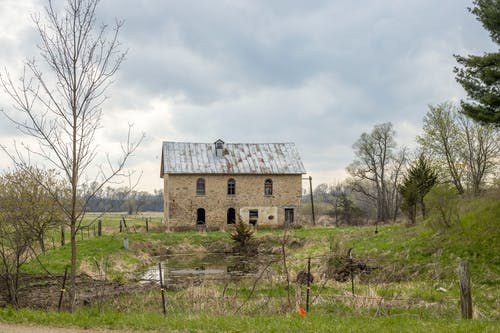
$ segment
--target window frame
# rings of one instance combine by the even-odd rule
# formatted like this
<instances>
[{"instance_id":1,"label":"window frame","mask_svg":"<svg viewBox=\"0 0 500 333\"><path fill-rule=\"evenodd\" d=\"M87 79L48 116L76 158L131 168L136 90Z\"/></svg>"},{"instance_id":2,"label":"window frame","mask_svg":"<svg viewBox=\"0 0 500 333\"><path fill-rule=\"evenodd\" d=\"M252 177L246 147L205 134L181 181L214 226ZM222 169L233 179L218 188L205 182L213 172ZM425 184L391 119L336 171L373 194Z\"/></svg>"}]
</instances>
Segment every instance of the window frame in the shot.
<instances>
[{"instance_id":1,"label":"window frame","mask_svg":"<svg viewBox=\"0 0 500 333\"><path fill-rule=\"evenodd\" d=\"M264 185L264 195L267 196L272 196L273 194L273 183L272 179L269 179L269 178L265 180Z\"/></svg>"},{"instance_id":2,"label":"window frame","mask_svg":"<svg viewBox=\"0 0 500 333\"><path fill-rule=\"evenodd\" d=\"M236 182L234 178L229 178L227 182L227 195L232 196L236 195Z\"/></svg>"},{"instance_id":3,"label":"window frame","mask_svg":"<svg viewBox=\"0 0 500 333\"><path fill-rule=\"evenodd\" d=\"M204 178L198 178L196 182L196 195L201 196L205 195L206 193L206 182Z\"/></svg>"}]
</instances>

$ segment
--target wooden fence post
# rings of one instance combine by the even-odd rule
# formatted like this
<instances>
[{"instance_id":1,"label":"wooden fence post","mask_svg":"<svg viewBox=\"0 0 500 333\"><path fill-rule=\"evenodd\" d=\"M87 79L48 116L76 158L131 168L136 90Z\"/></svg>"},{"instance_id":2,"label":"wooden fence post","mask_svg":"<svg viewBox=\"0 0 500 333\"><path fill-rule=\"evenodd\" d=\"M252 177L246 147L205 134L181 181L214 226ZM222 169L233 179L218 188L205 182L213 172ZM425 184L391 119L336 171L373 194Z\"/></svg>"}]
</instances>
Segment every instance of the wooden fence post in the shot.
<instances>
[{"instance_id":1,"label":"wooden fence post","mask_svg":"<svg viewBox=\"0 0 500 333\"><path fill-rule=\"evenodd\" d=\"M62 285L60 292L60 296L58 304L58 311L61 311L63 296L65 291L66 291L65 287L67 276L68 266L66 266Z\"/></svg>"},{"instance_id":2,"label":"wooden fence post","mask_svg":"<svg viewBox=\"0 0 500 333\"><path fill-rule=\"evenodd\" d=\"M462 319L472 319L473 314L472 303L471 291L470 276L469 266L468 262L460 262L459 267L459 275L460 295L461 311Z\"/></svg>"},{"instance_id":3,"label":"wooden fence post","mask_svg":"<svg viewBox=\"0 0 500 333\"><path fill-rule=\"evenodd\" d=\"M312 183L312 176L309 176L310 193L311 207L312 215L312 219L313 225L316 225L315 213L314 204L313 194Z\"/></svg>"},{"instance_id":4,"label":"wooden fence post","mask_svg":"<svg viewBox=\"0 0 500 333\"><path fill-rule=\"evenodd\" d=\"M100 238L102 235L102 221L100 218L98 221L98 229L97 233Z\"/></svg>"},{"instance_id":5,"label":"wooden fence post","mask_svg":"<svg viewBox=\"0 0 500 333\"><path fill-rule=\"evenodd\" d=\"M147 234L149 231L149 222L147 216L145 219L146 229Z\"/></svg>"},{"instance_id":6,"label":"wooden fence post","mask_svg":"<svg viewBox=\"0 0 500 333\"><path fill-rule=\"evenodd\" d=\"M350 272L351 282L352 292L352 296L355 296L354 278L353 261L352 248L351 247L348 251L349 263Z\"/></svg>"},{"instance_id":7,"label":"wooden fence post","mask_svg":"<svg viewBox=\"0 0 500 333\"><path fill-rule=\"evenodd\" d=\"M306 299L306 312L309 312L310 291L311 277L310 269L311 267L311 259L309 256L308 260L307 273L307 280Z\"/></svg>"},{"instance_id":8,"label":"wooden fence post","mask_svg":"<svg viewBox=\"0 0 500 333\"><path fill-rule=\"evenodd\" d=\"M163 315L166 316L166 312L165 295L165 290L163 282L163 278L161 262L159 264L159 276L161 292L162 299Z\"/></svg>"}]
</instances>

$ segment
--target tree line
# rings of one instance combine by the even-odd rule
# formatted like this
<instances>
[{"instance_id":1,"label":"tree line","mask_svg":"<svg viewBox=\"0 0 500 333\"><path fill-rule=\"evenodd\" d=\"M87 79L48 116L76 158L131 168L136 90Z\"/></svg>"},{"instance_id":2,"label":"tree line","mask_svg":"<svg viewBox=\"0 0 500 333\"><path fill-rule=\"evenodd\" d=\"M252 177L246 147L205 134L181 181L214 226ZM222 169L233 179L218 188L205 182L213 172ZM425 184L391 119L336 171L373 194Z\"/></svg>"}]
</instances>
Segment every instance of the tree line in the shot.
<instances>
[{"instance_id":1,"label":"tree line","mask_svg":"<svg viewBox=\"0 0 500 333\"><path fill-rule=\"evenodd\" d=\"M351 217L369 216L378 222L396 220L403 212L413 225L418 215L428 218L428 206L434 207L437 212L430 220L435 226L448 226L455 217L454 204L457 195L470 194L478 196L488 187L498 186L500 151L499 145L500 109L500 52L496 51L481 55L455 56L458 65L454 70L457 82L461 84L468 96L457 105L448 101L435 105L430 105L424 117L422 132L416 139L419 147L411 153L406 147L397 147L393 125L389 122L375 125L370 132L363 133L353 145L355 160L346 167L350 178L335 186L324 184L317 186L314 192L316 200L333 204L335 208L329 212L335 215L335 223L350 223ZM492 40L496 45L500 45L500 0L475 0L470 11L489 33ZM339 221L339 211L344 217ZM338 192L339 188L349 190Z\"/></svg>"},{"instance_id":2,"label":"tree line","mask_svg":"<svg viewBox=\"0 0 500 333\"><path fill-rule=\"evenodd\" d=\"M448 102L437 105L430 105L424 117L422 132L416 139L419 146L415 151L410 151L405 147L398 147L395 137L396 133L391 122L375 125L370 132L363 133L353 145L355 160L346 167L350 177L337 185L319 184L313 192L315 202L330 203L329 215L335 218L336 224L348 224L359 223L359 219L372 219L379 222L394 221L404 213L413 225L417 216L427 217L426 196L434 187L439 186L435 191L442 191L441 196L446 196L447 191L458 195L469 194L477 196L489 187L498 186L500 151L500 135L498 127L494 125L475 121L466 116L458 105Z\"/></svg>"},{"instance_id":3,"label":"tree line","mask_svg":"<svg viewBox=\"0 0 500 333\"><path fill-rule=\"evenodd\" d=\"M138 191L125 187L114 188L109 186L104 189L100 189L88 199L87 210L89 212L125 212L130 215L142 212L163 212L163 190L155 190L151 193L146 191Z\"/></svg>"}]
</instances>

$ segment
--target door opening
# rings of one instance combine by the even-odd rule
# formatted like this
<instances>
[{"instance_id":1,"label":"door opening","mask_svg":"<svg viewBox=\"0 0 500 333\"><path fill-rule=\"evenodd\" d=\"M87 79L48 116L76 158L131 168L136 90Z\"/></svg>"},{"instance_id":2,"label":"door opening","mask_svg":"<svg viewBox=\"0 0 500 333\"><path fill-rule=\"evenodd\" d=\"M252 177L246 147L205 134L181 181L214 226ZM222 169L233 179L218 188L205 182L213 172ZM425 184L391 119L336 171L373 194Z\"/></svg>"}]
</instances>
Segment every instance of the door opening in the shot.
<instances>
[{"instance_id":1,"label":"door opening","mask_svg":"<svg viewBox=\"0 0 500 333\"><path fill-rule=\"evenodd\" d=\"M293 224L294 222L294 209L292 208L285 208L285 224Z\"/></svg>"},{"instance_id":2,"label":"door opening","mask_svg":"<svg viewBox=\"0 0 500 333\"><path fill-rule=\"evenodd\" d=\"M236 220L236 216L235 209L233 208L229 208L227 212L227 224L235 224Z\"/></svg>"},{"instance_id":3,"label":"door opening","mask_svg":"<svg viewBox=\"0 0 500 333\"><path fill-rule=\"evenodd\" d=\"M205 223L205 209L201 208L198 208L197 211L197 217L196 224L199 225L204 225Z\"/></svg>"}]
</instances>

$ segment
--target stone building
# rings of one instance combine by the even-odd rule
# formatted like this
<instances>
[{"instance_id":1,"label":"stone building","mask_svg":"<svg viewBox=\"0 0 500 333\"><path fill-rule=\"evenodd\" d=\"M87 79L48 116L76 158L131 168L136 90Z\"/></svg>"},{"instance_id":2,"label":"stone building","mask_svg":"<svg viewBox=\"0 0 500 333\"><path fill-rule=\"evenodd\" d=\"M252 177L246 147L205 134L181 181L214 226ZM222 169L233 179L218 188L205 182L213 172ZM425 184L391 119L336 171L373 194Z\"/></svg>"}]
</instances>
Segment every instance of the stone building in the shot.
<instances>
[{"instance_id":1,"label":"stone building","mask_svg":"<svg viewBox=\"0 0 500 333\"><path fill-rule=\"evenodd\" d=\"M226 143L220 139L212 143L162 142L161 176L164 180L164 220L168 229L187 229L202 226L211 229L222 229L229 224L234 224L238 215L244 223L263 225L282 225L286 223L293 224L299 207L302 191L302 176L305 170L294 143Z\"/></svg>"}]
</instances>

